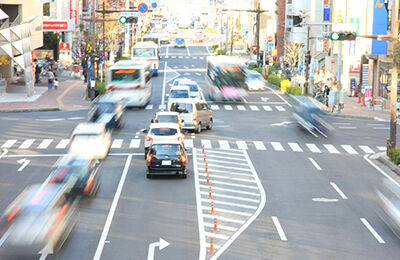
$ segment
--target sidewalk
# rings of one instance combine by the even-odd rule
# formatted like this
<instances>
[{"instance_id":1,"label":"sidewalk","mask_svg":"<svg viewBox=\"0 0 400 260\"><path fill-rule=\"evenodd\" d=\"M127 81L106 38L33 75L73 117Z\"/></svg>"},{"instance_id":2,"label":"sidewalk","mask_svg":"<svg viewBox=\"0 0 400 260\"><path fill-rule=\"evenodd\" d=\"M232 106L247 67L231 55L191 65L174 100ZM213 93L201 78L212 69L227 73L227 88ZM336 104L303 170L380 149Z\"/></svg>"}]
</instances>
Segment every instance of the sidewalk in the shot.
<instances>
[{"instance_id":1,"label":"sidewalk","mask_svg":"<svg viewBox=\"0 0 400 260\"><path fill-rule=\"evenodd\" d=\"M25 86L22 82L11 84L7 87L7 93L1 96L0 97L0 112L16 112L39 111L84 109L90 107L91 102L85 100L86 92L86 84L81 80L60 80L58 90L52 89L48 91L47 83L43 83L39 84L34 87L35 94L31 97L27 98L25 92Z\"/></svg>"}]
</instances>

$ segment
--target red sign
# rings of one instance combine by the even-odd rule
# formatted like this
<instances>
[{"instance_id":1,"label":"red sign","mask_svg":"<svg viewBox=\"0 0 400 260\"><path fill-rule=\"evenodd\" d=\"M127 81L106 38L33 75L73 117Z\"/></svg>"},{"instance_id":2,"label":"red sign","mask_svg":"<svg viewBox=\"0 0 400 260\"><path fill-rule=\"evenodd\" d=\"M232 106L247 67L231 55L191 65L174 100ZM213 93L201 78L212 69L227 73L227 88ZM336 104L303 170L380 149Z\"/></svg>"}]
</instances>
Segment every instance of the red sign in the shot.
<instances>
[{"instance_id":1,"label":"red sign","mask_svg":"<svg viewBox=\"0 0 400 260\"><path fill-rule=\"evenodd\" d=\"M267 38L267 42L270 43L273 41L273 37L272 36L268 36Z\"/></svg>"},{"instance_id":2,"label":"red sign","mask_svg":"<svg viewBox=\"0 0 400 260\"><path fill-rule=\"evenodd\" d=\"M358 63L352 63L354 64L350 64L350 73L360 73L361 71L361 65Z\"/></svg>"},{"instance_id":3,"label":"red sign","mask_svg":"<svg viewBox=\"0 0 400 260\"><path fill-rule=\"evenodd\" d=\"M148 10L148 6L144 3L142 3L138 5L138 11L143 14L147 12Z\"/></svg>"},{"instance_id":4,"label":"red sign","mask_svg":"<svg viewBox=\"0 0 400 260\"><path fill-rule=\"evenodd\" d=\"M257 51L257 46L255 45L252 46L252 50L253 52Z\"/></svg>"},{"instance_id":5,"label":"red sign","mask_svg":"<svg viewBox=\"0 0 400 260\"><path fill-rule=\"evenodd\" d=\"M69 51L70 49L70 43L66 42L60 42L59 46L59 50L62 51Z\"/></svg>"},{"instance_id":6,"label":"red sign","mask_svg":"<svg viewBox=\"0 0 400 260\"><path fill-rule=\"evenodd\" d=\"M49 20L45 21L44 19L43 24L43 31L67 31L68 29L68 23L67 21L57 20Z\"/></svg>"}]
</instances>

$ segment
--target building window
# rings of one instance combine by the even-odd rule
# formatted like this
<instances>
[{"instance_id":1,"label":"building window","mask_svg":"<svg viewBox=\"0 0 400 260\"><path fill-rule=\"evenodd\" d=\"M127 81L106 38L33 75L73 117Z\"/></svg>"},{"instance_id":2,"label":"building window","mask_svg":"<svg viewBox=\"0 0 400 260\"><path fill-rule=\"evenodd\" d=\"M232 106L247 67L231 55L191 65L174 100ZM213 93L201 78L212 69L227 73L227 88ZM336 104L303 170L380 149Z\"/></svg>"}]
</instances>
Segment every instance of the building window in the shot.
<instances>
[{"instance_id":1,"label":"building window","mask_svg":"<svg viewBox=\"0 0 400 260\"><path fill-rule=\"evenodd\" d=\"M292 0L287 0L287 4L292 4Z\"/></svg>"},{"instance_id":2,"label":"building window","mask_svg":"<svg viewBox=\"0 0 400 260\"><path fill-rule=\"evenodd\" d=\"M43 6L43 16L50 16L50 3L44 3Z\"/></svg>"}]
</instances>

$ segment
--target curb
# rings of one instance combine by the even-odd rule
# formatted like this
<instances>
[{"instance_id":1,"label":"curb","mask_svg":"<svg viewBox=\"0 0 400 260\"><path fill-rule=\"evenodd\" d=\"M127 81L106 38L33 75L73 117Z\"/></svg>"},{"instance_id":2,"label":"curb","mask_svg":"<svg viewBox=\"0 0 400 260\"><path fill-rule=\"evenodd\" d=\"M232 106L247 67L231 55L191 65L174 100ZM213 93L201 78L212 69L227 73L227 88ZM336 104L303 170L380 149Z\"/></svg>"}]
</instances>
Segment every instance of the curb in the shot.
<instances>
[{"instance_id":1,"label":"curb","mask_svg":"<svg viewBox=\"0 0 400 260\"><path fill-rule=\"evenodd\" d=\"M386 154L387 153L380 153L375 156L378 158L370 158L377 160L389 168L398 175L400 176L400 167L396 165L396 164L392 162Z\"/></svg>"},{"instance_id":2,"label":"curb","mask_svg":"<svg viewBox=\"0 0 400 260\"><path fill-rule=\"evenodd\" d=\"M10 113L27 112L36 112L53 111L60 111L60 108L58 107L51 107L49 108L30 108L22 109L4 110L0 110L0 113Z\"/></svg>"},{"instance_id":3,"label":"curb","mask_svg":"<svg viewBox=\"0 0 400 260\"><path fill-rule=\"evenodd\" d=\"M351 119L359 119L374 120L379 121L375 119L377 118L372 116L356 115L351 115L341 114L329 113L330 116L346 118Z\"/></svg>"}]
</instances>

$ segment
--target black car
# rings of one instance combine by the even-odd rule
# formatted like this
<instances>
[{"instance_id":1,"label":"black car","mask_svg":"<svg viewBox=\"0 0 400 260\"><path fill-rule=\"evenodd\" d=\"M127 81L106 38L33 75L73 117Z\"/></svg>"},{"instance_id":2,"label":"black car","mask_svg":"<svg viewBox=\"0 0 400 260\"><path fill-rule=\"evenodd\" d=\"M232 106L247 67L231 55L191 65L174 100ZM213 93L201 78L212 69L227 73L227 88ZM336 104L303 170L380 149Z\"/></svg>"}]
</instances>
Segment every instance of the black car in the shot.
<instances>
[{"instance_id":1,"label":"black car","mask_svg":"<svg viewBox=\"0 0 400 260\"><path fill-rule=\"evenodd\" d=\"M172 173L185 178L187 177L187 169L186 171L187 160L186 151L184 147L181 142L177 141L155 141L151 146L147 155L147 178L151 178L153 173L162 174L168 173Z\"/></svg>"},{"instance_id":2,"label":"black car","mask_svg":"<svg viewBox=\"0 0 400 260\"><path fill-rule=\"evenodd\" d=\"M106 124L106 128L109 130L112 130L116 128L122 128L123 124L123 114L125 108L121 99L112 95L107 95L99 98L94 101L93 106L89 112L89 116L88 117L90 122L102 123Z\"/></svg>"},{"instance_id":3,"label":"black car","mask_svg":"<svg viewBox=\"0 0 400 260\"><path fill-rule=\"evenodd\" d=\"M79 196L88 196L92 197L96 195L100 185L100 179L99 175L100 162L96 159L68 156L64 156L59 160L53 168L50 177L50 183L56 183L63 184L67 185L70 189L70 193L72 197Z\"/></svg>"}]
</instances>

